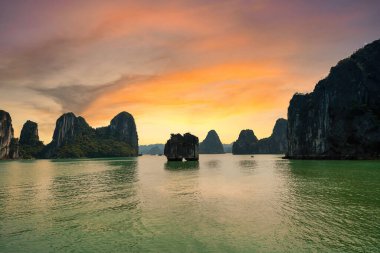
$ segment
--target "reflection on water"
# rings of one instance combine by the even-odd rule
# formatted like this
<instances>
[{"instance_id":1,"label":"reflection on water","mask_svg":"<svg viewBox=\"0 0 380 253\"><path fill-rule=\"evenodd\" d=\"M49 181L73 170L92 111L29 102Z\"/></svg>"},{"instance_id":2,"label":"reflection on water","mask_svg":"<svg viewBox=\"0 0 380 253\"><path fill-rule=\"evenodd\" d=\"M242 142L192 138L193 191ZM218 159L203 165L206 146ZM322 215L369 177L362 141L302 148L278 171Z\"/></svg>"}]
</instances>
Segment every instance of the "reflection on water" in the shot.
<instances>
[{"instance_id":1,"label":"reflection on water","mask_svg":"<svg viewBox=\"0 0 380 253\"><path fill-rule=\"evenodd\" d=\"M176 171L187 170L195 170L199 169L199 162L197 161L171 161L165 163L164 166L166 170Z\"/></svg>"},{"instance_id":2,"label":"reflection on water","mask_svg":"<svg viewBox=\"0 0 380 253\"><path fill-rule=\"evenodd\" d=\"M309 252L377 252L380 246L380 163L375 161L287 161L278 156L263 155L247 156L201 155L199 162L167 162L163 156L145 156L133 158L0 162L0 252L100 252Z\"/></svg>"}]
</instances>

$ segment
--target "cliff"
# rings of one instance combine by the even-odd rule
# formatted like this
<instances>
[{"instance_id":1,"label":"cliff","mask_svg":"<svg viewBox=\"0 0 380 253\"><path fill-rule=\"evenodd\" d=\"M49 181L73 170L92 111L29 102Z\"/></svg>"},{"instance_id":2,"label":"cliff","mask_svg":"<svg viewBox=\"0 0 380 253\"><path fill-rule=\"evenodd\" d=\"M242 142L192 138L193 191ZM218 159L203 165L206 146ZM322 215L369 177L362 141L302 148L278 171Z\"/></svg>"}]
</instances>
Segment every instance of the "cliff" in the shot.
<instances>
[{"instance_id":1,"label":"cliff","mask_svg":"<svg viewBox=\"0 0 380 253\"><path fill-rule=\"evenodd\" d=\"M199 153L202 154L223 154L224 152L224 148L216 131L214 130L210 130L207 135L205 139L199 144Z\"/></svg>"},{"instance_id":2,"label":"cliff","mask_svg":"<svg viewBox=\"0 0 380 253\"><path fill-rule=\"evenodd\" d=\"M199 138L189 133L187 133L182 136L181 134L172 134L170 139L165 143L164 153L168 160L169 161L181 161L184 159L188 161L199 161Z\"/></svg>"},{"instance_id":3,"label":"cliff","mask_svg":"<svg viewBox=\"0 0 380 253\"><path fill-rule=\"evenodd\" d=\"M138 140L135 122L134 121L133 116L126 112L122 112L113 118L109 126L95 129L88 125L84 118L75 116L73 113L68 113L64 114L57 120L52 142L48 144L44 152L46 158L66 158L89 157L110 157L133 156L138 156Z\"/></svg>"},{"instance_id":4,"label":"cliff","mask_svg":"<svg viewBox=\"0 0 380 253\"><path fill-rule=\"evenodd\" d=\"M39 158L43 157L43 156L42 152L45 146L44 145L39 139L38 130L38 124L32 121L29 120L24 123L21 133L19 143L19 150L20 158L28 159L33 158Z\"/></svg>"},{"instance_id":5,"label":"cliff","mask_svg":"<svg viewBox=\"0 0 380 253\"><path fill-rule=\"evenodd\" d=\"M288 150L287 157L297 159L367 159L380 158L380 39L359 50L349 57L339 62L335 67L331 68L329 75L324 79L318 82L313 92L306 94L295 94L291 100L288 110Z\"/></svg>"},{"instance_id":6,"label":"cliff","mask_svg":"<svg viewBox=\"0 0 380 253\"><path fill-rule=\"evenodd\" d=\"M255 150L255 153L260 154L285 154L287 150L287 120L281 118L276 121L276 122L274 127L271 136L267 138L261 139L257 142Z\"/></svg>"},{"instance_id":7,"label":"cliff","mask_svg":"<svg viewBox=\"0 0 380 253\"><path fill-rule=\"evenodd\" d=\"M12 125L12 120L10 115L7 111L0 110L0 159L17 159L18 157L18 140L14 138L14 131Z\"/></svg>"},{"instance_id":8,"label":"cliff","mask_svg":"<svg viewBox=\"0 0 380 253\"><path fill-rule=\"evenodd\" d=\"M254 154L258 140L253 131L254 130L247 129L241 131L237 140L233 143L232 148L232 153L235 154Z\"/></svg>"}]
</instances>

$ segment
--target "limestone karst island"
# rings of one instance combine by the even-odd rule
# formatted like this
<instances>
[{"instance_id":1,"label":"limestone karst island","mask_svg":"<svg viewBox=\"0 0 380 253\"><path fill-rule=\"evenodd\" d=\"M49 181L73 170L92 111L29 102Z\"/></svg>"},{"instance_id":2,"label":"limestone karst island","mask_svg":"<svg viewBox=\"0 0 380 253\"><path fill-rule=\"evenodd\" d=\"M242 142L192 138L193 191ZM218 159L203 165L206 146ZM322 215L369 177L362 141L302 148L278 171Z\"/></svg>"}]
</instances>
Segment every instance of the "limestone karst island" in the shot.
<instances>
[{"instance_id":1,"label":"limestone karst island","mask_svg":"<svg viewBox=\"0 0 380 253\"><path fill-rule=\"evenodd\" d=\"M301 1L260 0L212 1L118 1L67 0L63 1L26 0L22 1L2 0L0 7L0 252L169 252L213 253L268 252L380 252L380 2L367 0Z\"/></svg>"}]
</instances>

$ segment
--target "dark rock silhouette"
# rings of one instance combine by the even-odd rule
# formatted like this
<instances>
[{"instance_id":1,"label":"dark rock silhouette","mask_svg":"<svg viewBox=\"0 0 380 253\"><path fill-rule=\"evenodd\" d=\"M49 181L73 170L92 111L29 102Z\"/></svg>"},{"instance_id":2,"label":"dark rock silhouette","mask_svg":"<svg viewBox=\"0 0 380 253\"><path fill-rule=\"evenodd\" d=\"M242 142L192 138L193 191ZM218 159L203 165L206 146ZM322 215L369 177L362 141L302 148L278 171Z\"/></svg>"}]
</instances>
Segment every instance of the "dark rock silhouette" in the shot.
<instances>
[{"instance_id":1,"label":"dark rock silhouette","mask_svg":"<svg viewBox=\"0 0 380 253\"><path fill-rule=\"evenodd\" d=\"M313 92L306 94L295 94L291 100L288 110L288 150L287 157L295 159L380 159L380 39L359 50L349 57L339 62L330 72L326 78L318 82Z\"/></svg>"},{"instance_id":2,"label":"dark rock silhouette","mask_svg":"<svg viewBox=\"0 0 380 253\"><path fill-rule=\"evenodd\" d=\"M202 154L223 154L224 152L223 144L222 144L218 135L216 131L214 130L210 130L207 135L205 139L199 144L199 153Z\"/></svg>"},{"instance_id":3,"label":"dark rock silhouette","mask_svg":"<svg viewBox=\"0 0 380 253\"><path fill-rule=\"evenodd\" d=\"M43 157L43 156L42 152L44 148L44 144L39 140L38 129L38 124L32 121L29 120L24 123L21 133L19 143L20 154L20 158L30 159L31 158L39 158Z\"/></svg>"},{"instance_id":4,"label":"dark rock silhouette","mask_svg":"<svg viewBox=\"0 0 380 253\"><path fill-rule=\"evenodd\" d=\"M254 130L247 129L246 130L242 130L239 135L238 140L233 143L232 148L232 153L235 154L254 154L255 152L256 145L258 141L258 140L253 131Z\"/></svg>"},{"instance_id":5,"label":"dark rock silhouette","mask_svg":"<svg viewBox=\"0 0 380 253\"><path fill-rule=\"evenodd\" d=\"M48 144L44 152L46 158L65 158L88 157L138 156L138 139L135 122L131 114L123 111L113 118L109 126L95 129L88 125L84 118L75 116L75 113L68 113L64 114L57 120L52 142Z\"/></svg>"},{"instance_id":6,"label":"dark rock silhouette","mask_svg":"<svg viewBox=\"0 0 380 253\"><path fill-rule=\"evenodd\" d=\"M19 155L18 154L18 140L14 138L14 131L12 125L12 120L10 115L7 111L0 110L0 159L17 159Z\"/></svg>"},{"instance_id":7,"label":"dark rock silhouette","mask_svg":"<svg viewBox=\"0 0 380 253\"><path fill-rule=\"evenodd\" d=\"M130 113L126 112L121 112L112 119L110 125L108 126L111 136L119 140L128 143L135 151L136 149L136 156L138 153L138 137L137 130L134 118L133 117Z\"/></svg>"},{"instance_id":8,"label":"dark rock silhouette","mask_svg":"<svg viewBox=\"0 0 380 253\"><path fill-rule=\"evenodd\" d=\"M187 133L182 136L181 134L171 134L171 138L165 143L164 153L168 160L169 161L181 161L184 159L188 161L199 161L199 138L189 133Z\"/></svg>"},{"instance_id":9,"label":"dark rock silhouette","mask_svg":"<svg viewBox=\"0 0 380 253\"><path fill-rule=\"evenodd\" d=\"M38 124L32 121L29 120L25 122L21 131L19 143L22 145L34 145L40 142L39 140L38 129Z\"/></svg>"},{"instance_id":10,"label":"dark rock silhouette","mask_svg":"<svg viewBox=\"0 0 380 253\"><path fill-rule=\"evenodd\" d=\"M255 152L255 153L260 154L285 154L287 150L287 120L281 118L277 120L273 129L272 135L268 138L260 139L256 145Z\"/></svg>"}]
</instances>

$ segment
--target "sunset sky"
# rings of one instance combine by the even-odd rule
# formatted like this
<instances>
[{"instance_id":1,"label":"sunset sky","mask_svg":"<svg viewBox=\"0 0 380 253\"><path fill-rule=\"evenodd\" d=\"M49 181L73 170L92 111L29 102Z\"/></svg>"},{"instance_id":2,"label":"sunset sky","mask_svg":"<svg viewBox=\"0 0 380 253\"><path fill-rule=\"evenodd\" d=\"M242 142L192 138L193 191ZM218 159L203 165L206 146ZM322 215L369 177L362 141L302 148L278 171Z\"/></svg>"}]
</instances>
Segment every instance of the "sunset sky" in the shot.
<instances>
[{"instance_id":1,"label":"sunset sky","mask_svg":"<svg viewBox=\"0 0 380 253\"><path fill-rule=\"evenodd\" d=\"M269 136L277 118L286 117L289 101L295 92L310 92L318 80L325 77L333 65L367 43L380 38L380 1L223 1L70 1L2 0L0 6L0 108L11 113L17 137L24 122L29 119L38 122L41 139L47 144L51 140L56 120L62 113L71 111L82 116L94 127L108 125L110 120L120 111L127 111L134 115L141 144L164 143L173 132L191 132L202 140L210 129L216 129L223 143L230 143L235 140L242 129L251 128L260 139Z\"/></svg>"}]
</instances>

